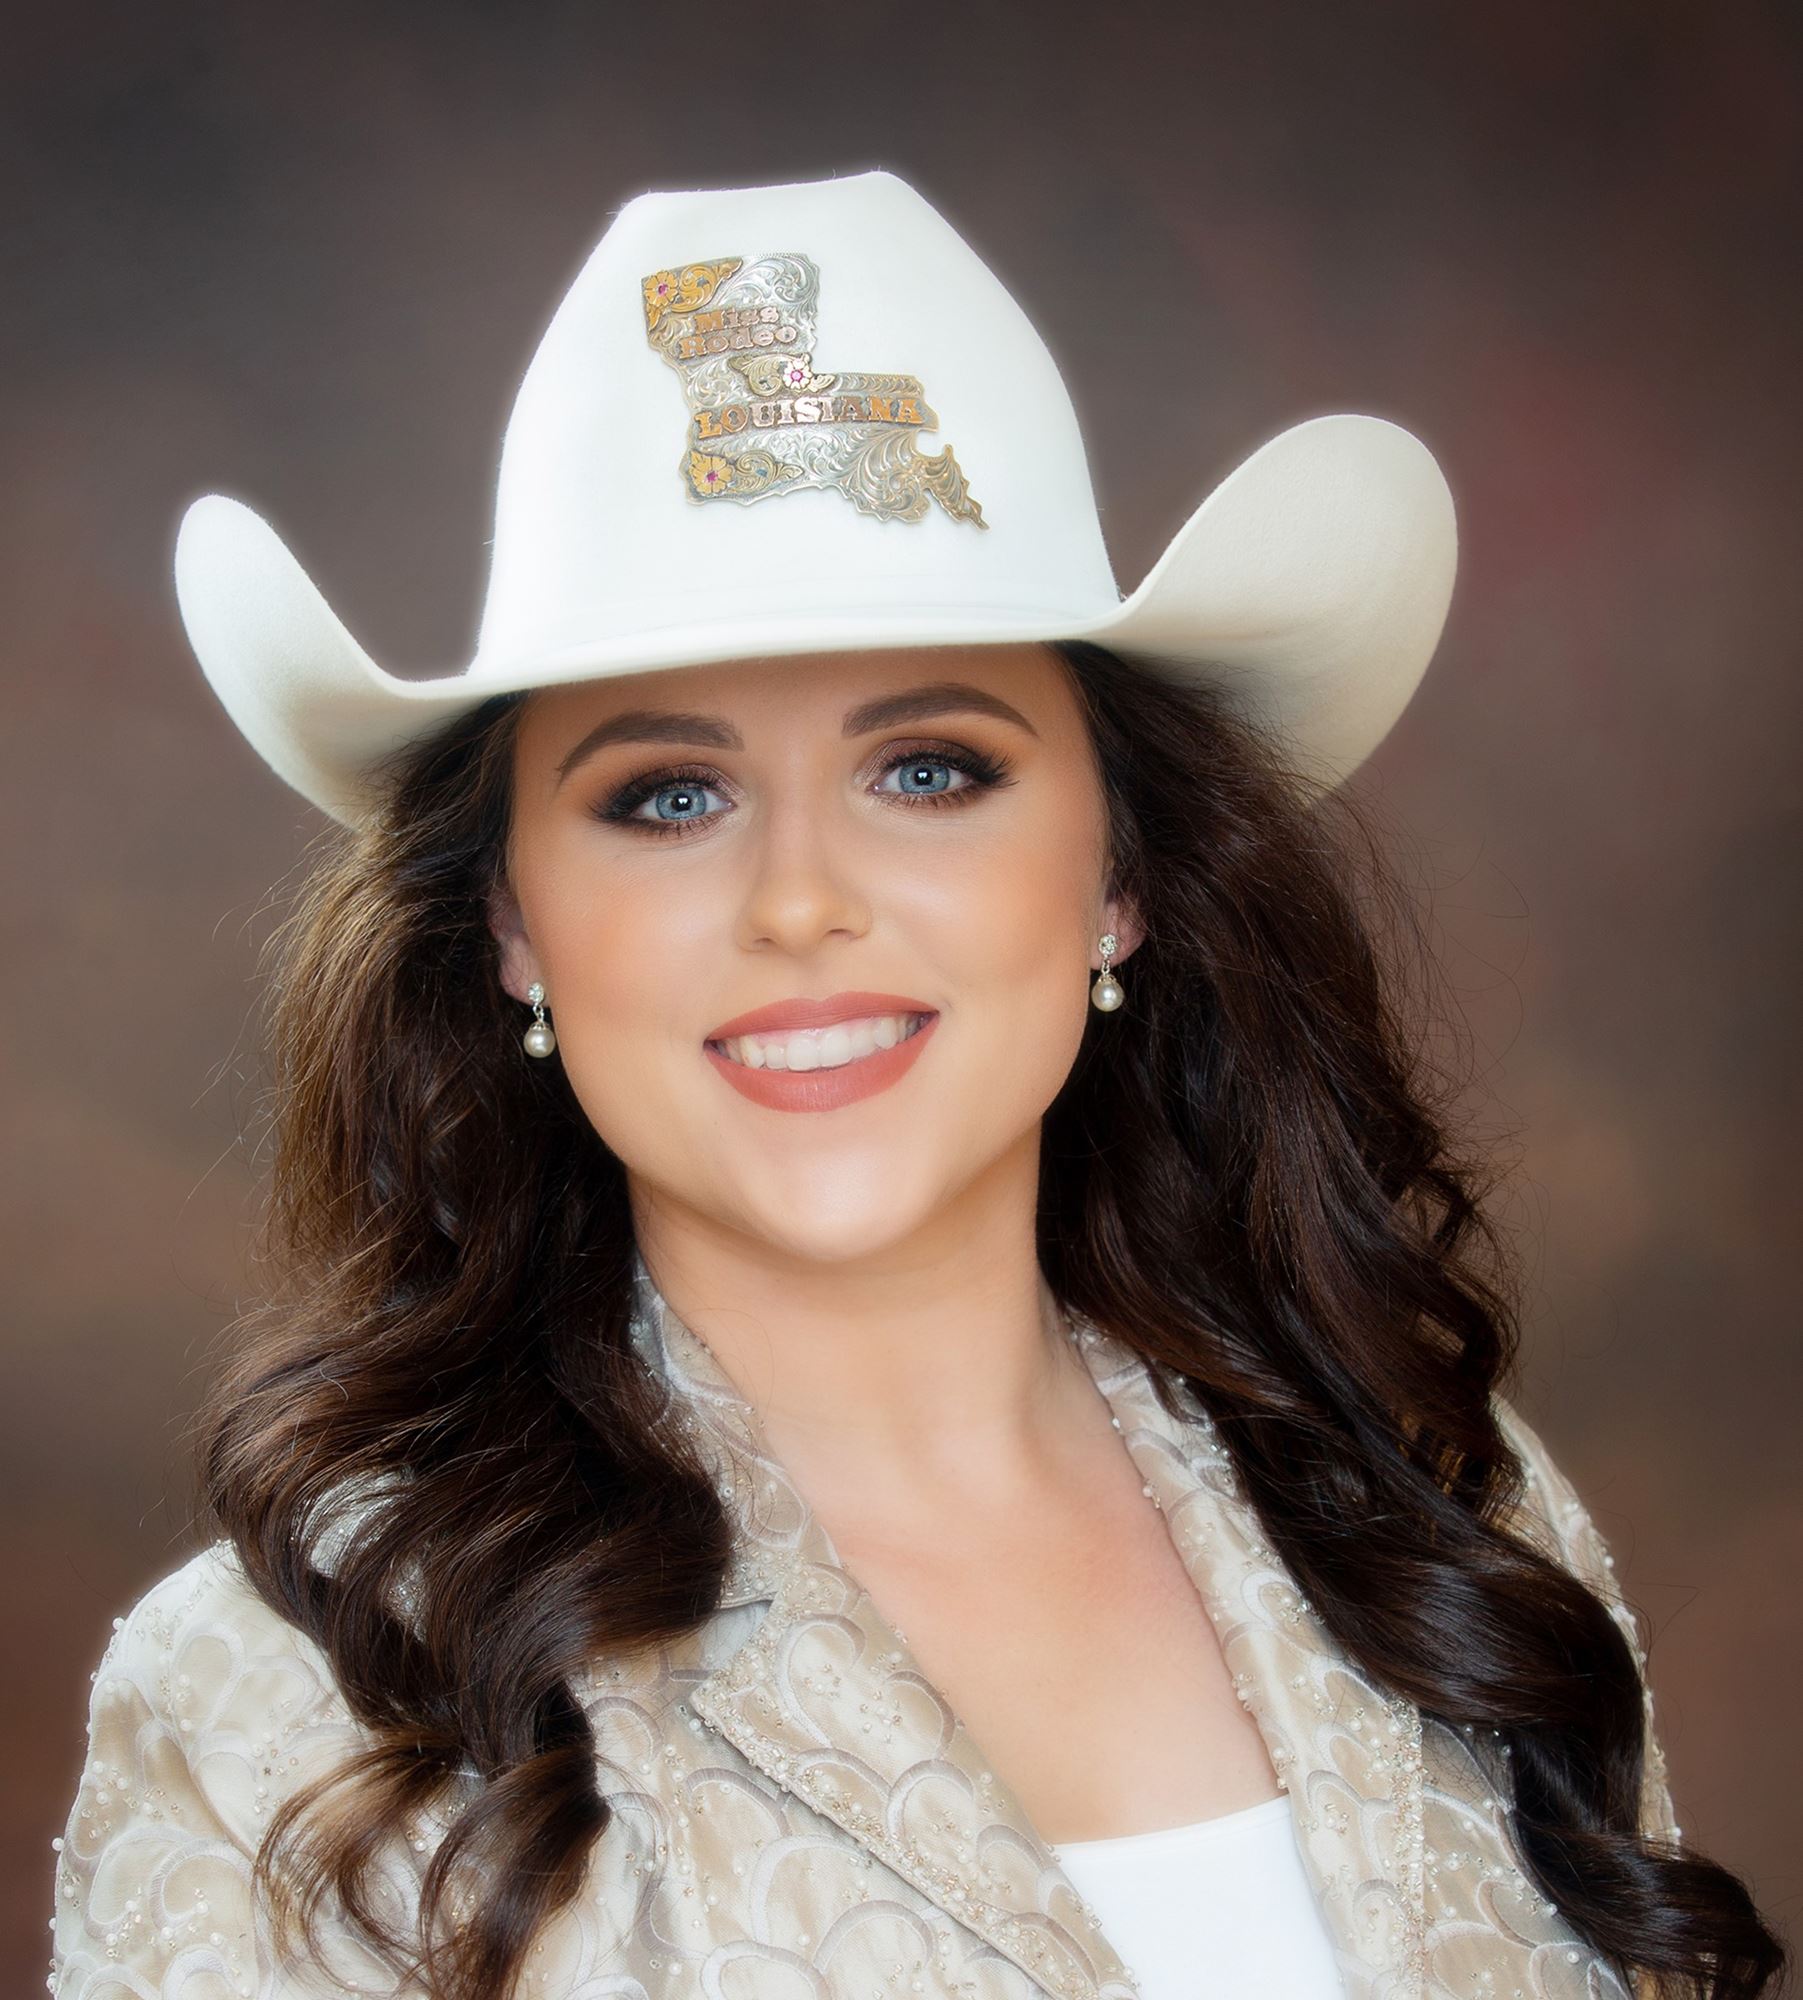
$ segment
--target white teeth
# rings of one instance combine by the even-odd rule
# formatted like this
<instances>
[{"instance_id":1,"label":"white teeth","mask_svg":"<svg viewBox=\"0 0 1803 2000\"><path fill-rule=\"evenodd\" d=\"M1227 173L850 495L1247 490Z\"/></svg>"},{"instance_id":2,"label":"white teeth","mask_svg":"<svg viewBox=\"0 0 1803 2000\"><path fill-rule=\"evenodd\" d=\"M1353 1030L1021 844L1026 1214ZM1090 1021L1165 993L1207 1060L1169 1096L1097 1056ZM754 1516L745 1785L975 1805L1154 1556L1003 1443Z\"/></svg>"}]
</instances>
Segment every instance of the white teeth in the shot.
<instances>
[{"instance_id":1,"label":"white teeth","mask_svg":"<svg viewBox=\"0 0 1803 2000\"><path fill-rule=\"evenodd\" d=\"M729 1058L752 1068L797 1072L840 1067L895 1045L918 1031L926 1015L891 1015L838 1022L826 1028L734 1037L719 1045Z\"/></svg>"}]
</instances>

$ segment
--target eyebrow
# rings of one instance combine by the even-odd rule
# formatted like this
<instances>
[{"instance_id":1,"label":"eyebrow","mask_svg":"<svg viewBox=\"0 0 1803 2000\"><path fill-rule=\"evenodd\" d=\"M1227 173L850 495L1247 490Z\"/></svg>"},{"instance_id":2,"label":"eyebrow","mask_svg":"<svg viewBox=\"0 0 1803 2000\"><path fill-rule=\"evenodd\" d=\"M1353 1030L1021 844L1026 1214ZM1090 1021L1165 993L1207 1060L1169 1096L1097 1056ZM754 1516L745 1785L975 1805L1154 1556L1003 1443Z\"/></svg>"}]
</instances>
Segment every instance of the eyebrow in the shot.
<instances>
[{"instance_id":1,"label":"eyebrow","mask_svg":"<svg viewBox=\"0 0 1803 2000\"><path fill-rule=\"evenodd\" d=\"M684 744L723 749L744 749L742 734L724 717L691 711L640 707L614 716L592 728L558 763L555 783L559 786L577 766L604 747L623 742ZM974 685L957 682L935 682L881 697L848 710L842 721L842 736L849 738L882 729L956 713L983 713L1014 724L1037 738L1038 732L1021 712L1002 698Z\"/></svg>"}]
</instances>

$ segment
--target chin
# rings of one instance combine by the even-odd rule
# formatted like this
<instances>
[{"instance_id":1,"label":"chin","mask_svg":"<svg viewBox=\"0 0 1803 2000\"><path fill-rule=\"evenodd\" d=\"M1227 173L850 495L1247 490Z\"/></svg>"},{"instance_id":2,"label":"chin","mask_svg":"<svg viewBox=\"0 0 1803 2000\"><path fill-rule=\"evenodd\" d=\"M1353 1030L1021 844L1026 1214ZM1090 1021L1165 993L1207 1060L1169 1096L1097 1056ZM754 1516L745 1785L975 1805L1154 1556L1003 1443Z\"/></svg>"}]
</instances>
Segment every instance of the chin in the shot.
<instances>
[{"instance_id":1,"label":"chin","mask_svg":"<svg viewBox=\"0 0 1803 2000\"><path fill-rule=\"evenodd\" d=\"M731 1206L735 1228L797 1261L830 1265L877 1259L919 1234L943 1214L949 1193L943 1163L900 1160L892 1148L873 1160L853 1162L840 1158L807 1162L769 1163L751 1186L742 1186Z\"/></svg>"},{"instance_id":2,"label":"chin","mask_svg":"<svg viewBox=\"0 0 1803 2000\"><path fill-rule=\"evenodd\" d=\"M849 1265L880 1258L915 1235L929 1221L932 1210L884 1201L847 1200L842 1193L830 1209L762 1201L743 1219L745 1228L772 1248L799 1262L824 1265Z\"/></svg>"}]
</instances>

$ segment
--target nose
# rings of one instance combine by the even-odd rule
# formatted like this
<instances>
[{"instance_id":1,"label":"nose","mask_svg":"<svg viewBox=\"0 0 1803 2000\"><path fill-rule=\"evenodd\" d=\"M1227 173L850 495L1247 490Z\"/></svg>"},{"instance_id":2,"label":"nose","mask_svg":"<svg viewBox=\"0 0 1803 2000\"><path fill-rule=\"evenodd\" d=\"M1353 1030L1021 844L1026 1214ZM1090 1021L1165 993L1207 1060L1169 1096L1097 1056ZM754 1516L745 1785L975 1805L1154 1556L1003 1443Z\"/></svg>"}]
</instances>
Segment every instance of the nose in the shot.
<instances>
[{"instance_id":1,"label":"nose","mask_svg":"<svg viewBox=\"0 0 1803 2000\"><path fill-rule=\"evenodd\" d=\"M851 940L865 935L871 922L871 902L858 877L857 844L851 830L835 818L825 802L799 786L766 810L755 841L748 843L752 872L738 912L737 941L744 950L776 949L793 956L806 956L831 938Z\"/></svg>"}]
</instances>

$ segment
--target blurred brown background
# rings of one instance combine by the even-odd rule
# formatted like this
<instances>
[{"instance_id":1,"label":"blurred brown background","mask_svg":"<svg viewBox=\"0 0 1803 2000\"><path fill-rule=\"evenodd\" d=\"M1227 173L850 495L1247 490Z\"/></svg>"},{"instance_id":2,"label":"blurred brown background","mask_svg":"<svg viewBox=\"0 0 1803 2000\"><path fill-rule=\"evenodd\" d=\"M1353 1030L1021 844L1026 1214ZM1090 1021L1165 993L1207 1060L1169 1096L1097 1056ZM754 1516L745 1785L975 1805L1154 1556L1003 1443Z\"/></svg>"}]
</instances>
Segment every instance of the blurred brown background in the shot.
<instances>
[{"instance_id":1,"label":"blurred brown background","mask_svg":"<svg viewBox=\"0 0 1803 2000\"><path fill-rule=\"evenodd\" d=\"M242 1284L259 1167L239 1141L258 1087L250 972L273 892L319 821L236 737L184 646L171 594L170 543L184 502L217 487L268 514L374 654L400 671L455 670L473 642L497 441L518 376L566 282L619 203L643 188L745 184L889 165L945 209L1020 298L1063 363L1084 421L1118 577L1131 588L1208 486L1284 424L1340 408L1401 420L1440 455L1461 505L1464 569L1440 659L1370 775L1433 891L1439 938L1479 1042L1476 1112L1516 1162L1505 1209L1529 1271L1526 1410L1582 1485L1655 1632L1652 1676L1682 1821L1795 1935L1803 1925L1798 1736L1797 1224L1799 271L1803 61L1790 8L1660 4L1129 6L492 8L436 5L15 10L0 71L0 411L4 673L6 1393L0 1415L5 1624L1 1953L7 1990L37 1990L47 1964L52 1852L81 1762L88 1681L115 1614L192 1548L184 1422ZM1209 391L1186 407L1157 393L1173 342L1201 353Z\"/></svg>"}]
</instances>

